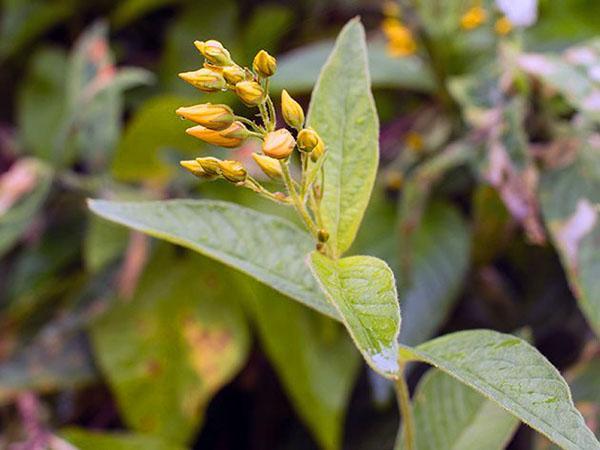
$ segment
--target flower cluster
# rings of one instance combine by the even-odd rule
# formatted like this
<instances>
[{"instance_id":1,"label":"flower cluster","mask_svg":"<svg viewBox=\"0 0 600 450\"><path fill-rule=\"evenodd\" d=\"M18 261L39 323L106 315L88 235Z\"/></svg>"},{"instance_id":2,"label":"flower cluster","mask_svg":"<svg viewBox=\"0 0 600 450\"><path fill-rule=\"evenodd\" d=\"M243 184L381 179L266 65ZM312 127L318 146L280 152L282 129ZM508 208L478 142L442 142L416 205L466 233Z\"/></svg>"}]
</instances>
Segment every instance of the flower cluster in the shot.
<instances>
[{"instance_id":1,"label":"flower cluster","mask_svg":"<svg viewBox=\"0 0 600 450\"><path fill-rule=\"evenodd\" d=\"M254 58L251 69L238 65L232 58L229 51L217 40L209 40L205 42L195 41L195 46L205 58L203 67L197 70L178 74L181 78L203 92L233 91L246 106L258 109L260 121L253 121L245 117L236 115L228 105L206 103L177 109L176 114L197 124L185 130L187 133L208 143L228 148L238 147L246 140L252 138L262 140L262 152L251 155L255 162L268 177L284 184L286 192L272 192L251 176L240 161L222 160L212 157L200 157L193 160L181 161L181 165L195 176L208 180L222 178L241 187L248 188L273 201L294 206L308 228L319 241L319 247L323 249L328 235L323 227L319 211L322 194L323 163L326 152L325 143L314 129L305 126L305 115L301 105L283 89L281 97L281 114L287 127L277 128L277 117L275 107L269 93L269 80L277 70L277 60L264 50L259 51ZM291 177L290 164L295 149L298 149L301 171L300 181Z\"/></svg>"}]
</instances>

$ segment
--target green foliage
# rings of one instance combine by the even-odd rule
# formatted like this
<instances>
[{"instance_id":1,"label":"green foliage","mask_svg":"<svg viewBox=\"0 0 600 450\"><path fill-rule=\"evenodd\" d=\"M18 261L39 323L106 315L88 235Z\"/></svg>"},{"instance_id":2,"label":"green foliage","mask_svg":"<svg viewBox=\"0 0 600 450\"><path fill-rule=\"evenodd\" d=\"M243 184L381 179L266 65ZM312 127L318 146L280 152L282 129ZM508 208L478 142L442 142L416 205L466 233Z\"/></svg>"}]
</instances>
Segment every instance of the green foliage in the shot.
<instances>
[{"instance_id":1,"label":"green foliage","mask_svg":"<svg viewBox=\"0 0 600 450\"><path fill-rule=\"evenodd\" d=\"M74 445L80 450L183 450L185 447L166 442L158 438L140 434L115 432L109 433L92 432L77 428L69 428L62 430L61 435L70 443Z\"/></svg>"},{"instance_id":2,"label":"green foliage","mask_svg":"<svg viewBox=\"0 0 600 450\"><path fill-rule=\"evenodd\" d=\"M353 20L341 31L335 46L322 71L313 93L307 123L317 131L325 142L327 147L327 158L324 164L324 178L322 206L323 224L330 234L329 241L333 248L334 255L341 255L350 247L355 237L367 205L374 182L378 163L378 119L370 87L364 31L358 20Z\"/></svg>"}]
</instances>

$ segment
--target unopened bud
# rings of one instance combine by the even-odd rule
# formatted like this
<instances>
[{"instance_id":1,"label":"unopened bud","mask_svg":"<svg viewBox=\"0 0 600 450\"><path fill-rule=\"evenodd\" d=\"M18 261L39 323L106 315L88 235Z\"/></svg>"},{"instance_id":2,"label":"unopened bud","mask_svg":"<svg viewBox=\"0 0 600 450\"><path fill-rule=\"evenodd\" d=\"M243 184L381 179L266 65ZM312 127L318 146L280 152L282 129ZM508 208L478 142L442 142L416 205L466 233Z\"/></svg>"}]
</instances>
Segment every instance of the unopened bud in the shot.
<instances>
[{"instance_id":1,"label":"unopened bud","mask_svg":"<svg viewBox=\"0 0 600 450\"><path fill-rule=\"evenodd\" d=\"M317 145L310 154L311 161L315 162L317 161L324 155L325 151L325 147L324 142L320 139L319 138L319 142Z\"/></svg>"},{"instance_id":2,"label":"unopened bud","mask_svg":"<svg viewBox=\"0 0 600 450\"><path fill-rule=\"evenodd\" d=\"M199 178L206 179L214 179L214 175L209 175L196 160L183 160L185 161L180 161L180 165L191 173Z\"/></svg>"},{"instance_id":3,"label":"unopened bud","mask_svg":"<svg viewBox=\"0 0 600 450\"><path fill-rule=\"evenodd\" d=\"M266 78L272 76L276 71L277 66L276 59L264 50L260 50L256 55L253 61L253 68L255 72L261 76Z\"/></svg>"},{"instance_id":4,"label":"unopened bud","mask_svg":"<svg viewBox=\"0 0 600 450\"><path fill-rule=\"evenodd\" d=\"M234 119L234 114L231 108L227 105L206 103L187 107L181 107L176 110L177 114L184 118L195 122L207 128L214 130L222 130L230 127Z\"/></svg>"},{"instance_id":5,"label":"unopened bud","mask_svg":"<svg viewBox=\"0 0 600 450\"><path fill-rule=\"evenodd\" d=\"M329 237L329 233L324 229L320 229L319 231L318 229L317 237L319 242L324 243L328 241Z\"/></svg>"},{"instance_id":6,"label":"unopened bud","mask_svg":"<svg viewBox=\"0 0 600 450\"><path fill-rule=\"evenodd\" d=\"M291 97L285 89L282 92L281 100L282 114L285 121L288 125L298 130L301 130L305 119L304 112L300 104Z\"/></svg>"},{"instance_id":7,"label":"unopened bud","mask_svg":"<svg viewBox=\"0 0 600 450\"><path fill-rule=\"evenodd\" d=\"M200 90L208 93L226 89L227 85L224 78L219 72L207 68L204 68L194 71L180 73L178 76L195 87Z\"/></svg>"},{"instance_id":8,"label":"unopened bud","mask_svg":"<svg viewBox=\"0 0 600 450\"><path fill-rule=\"evenodd\" d=\"M219 131L211 130L200 125L186 129L186 133L197 138L202 140L207 143L223 147L230 148L239 147L245 138L230 135L230 131L235 134L240 131L239 122L234 122L231 126L224 130Z\"/></svg>"},{"instance_id":9,"label":"unopened bud","mask_svg":"<svg viewBox=\"0 0 600 450\"><path fill-rule=\"evenodd\" d=\"M251 134L242 122L234 121L231 126L223 130L219 133L223 138L240 140L240 142L248 138Z\"/></svg>"},{"instance_id":10,"label":"unopened bud","mask_svg":"<svg viewBox=\"0 0 600 450\"><path fill-rule=\"evenodd\" d=\"M300 151L305 152L312 152L314 148L318 145L321 139L317 132L311 128L305 128L300 131L298 135L298 147Z\"/></svg>"},{"instance_id":11,"label":"unopened bud","mask_svg":"<svg viewBox=\"0 0 600 450\"><path fill-rule=\"evenodd\" d=\"M268 156L255 153L253 153L252 156L254 160L264 173L271 178L276 180L282 178L282 174L281 167L279 161L275 159Z\"/></svg>"},{"instance_id":12,"label":"unopened bud","mask_svg":"<svg viewBox=\"0 0 600 450\"><path fill-rule=\"evenodd\" d=\"M207 61L214 65L223 66L231 65L233 62L230 55L229 51L218 41L214 40L209 40L205 42L199 41L195 41L194 44L201 54L205 57Z\"/></svg>"},{"instance_id":13,"label":"unopened bud","mask_svg":"<svg viewBox=\"0 0 600 450\"><path fill-rule=\"evenodd\" d=\"M481 6L477 5L472 7L465 12L461 18L460 23L462 28L466 30L470 30L478 27L482 24L487 20L487 15L486 10Z\"/></svg>"},{"instance_id":14,"label":"unopened bud","mask_svg":"<svg viewBox=\"0 0 600 450\"><path fill-rule=\"evenodd\" d=\"M243 165L240 162L231 160L219 161L219 167L221 171L221 175L227 180L233 183L237 183L245 181L247 177L247 172Z\"/></svg>"},{"instance_id":15,"label":"unopened bud","mask_svg":"<svg viewBox=\"0 0 600 450\"><path fill-rule=\"evenodd\" d=\"M224 68L223 69L222 74L227 83L234 86L238 83L246 79L246 71L238 66L229 66Z\"/></svg>"},{"instance_id":16,"label":"unopened bud","mask_svg":"<svg viewBox=\"0 0 600 450\"><path fill-rule=\"evenodd\" d=\"M286 159L292 152L296 143L290 132L286 129L280 129L269 133L265 136L262 147L263 153L271 158L280 159Z\"/></svg>"},{"instance_id":17,"label":"unopened bud","mask_svg":"<svg viewBox=\"0 0 600 450\"><path fill-rule=\"evenodd\" d=\"M247 105L252 106L256 106L263 102L264 98L264 91L260 84L254 81L240 81L235 86L235 91L239 98Z\"/></svg>"},{"instance_id":18,"label":"unopened bud","mask_svg":"<svg viewBox=\"0 0 600 450\"><path fill-rule=\"evenodd\" d=\"M207 174L213 176L221 176L220 160L214 157L202 157L200 158L196 158L196 162L200 165L203 171Z\"/></svg>"}]
</instances>

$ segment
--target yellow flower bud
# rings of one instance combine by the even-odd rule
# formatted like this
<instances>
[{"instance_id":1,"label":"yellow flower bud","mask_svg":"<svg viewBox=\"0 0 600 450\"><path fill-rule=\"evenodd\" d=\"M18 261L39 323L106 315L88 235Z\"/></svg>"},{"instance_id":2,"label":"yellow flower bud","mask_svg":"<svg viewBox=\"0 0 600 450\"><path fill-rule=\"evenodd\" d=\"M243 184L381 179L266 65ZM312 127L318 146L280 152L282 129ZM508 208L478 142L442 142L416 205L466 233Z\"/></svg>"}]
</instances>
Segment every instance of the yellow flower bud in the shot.
<instances>
[{"instance_id":1,"label":"yellow flower bud","mask_svg":"<svg viewBox=\"0 0 600 450\"><path fill-rule=\"evenodd\" d=\"M276 71L277 66L276 59L264 50L260 50L256 55L253 61L253 68L256 73L261 76L266 78L272 76Z\"/></svg>"},{"instance_id":2,"label":"yellow flower bud","mask_svg":"<svg viewBox=\"0 0 600 450\"><path fill-rule=\"evenodd\" d=\"M323 155L325 152L325 147L324 143L320 138L319 141L310 154L311 161L315 162L319 160Z\"/></svg>"},{"instance_id":3,"label":"yellow flower bud","mask_svg":"<svg viewBox=\"0 0 600 450\"><path fill-rule=\"evenodd\" d=\"M300 151L310 153L318 145L321 139L317 132L311 128L305 128L300 131L297 138L297 144Z\"/></svg>"},{"instance_id":4,"label":"yellow flower bud","mask_svg":"<svg viewBox=\"0 0 600 450\"><path fill-rule=\"evenodd\" d=\"M272 158L279 159L286 159L292 152L295 145L295 141L291 133L286 129L280 129L269 133L265 136L262 148L264 154Z\"/></svg>"},{"instance_id":5,"label":"yellow flower bud","mask_svg":"<svg viewBox=\"0 0 600 450\"><path fill-rule=\"evenodd\" d=\"M239 122L234 122L229 128L219 131L209 129L199 125L187 129L186 133L202 140L210 144L228 148L238 147L243 142L244 138L237 136L230 135L229 133L233 131L238 132L240 131Z\"/></svg>"},{"instance_id":6,"label":"yellow flower bud","mask_svg":"<svg viewBox=\"0 0 600 450\"><path fill-rule=\"evenodd\" d=\"M397 57L402 57L414 54L417 48L417 45L410 29L401 23L403 22L396 18L387 18L381 23L381 28L388 40L387 51L390 56Z\"/></svg>"},{"instance_id":7,"label":"yellow flower bud","mask_svg":"<svg viewBox=\"0 0 600 450\"><path fill-rule=\"evenodd\" d=\"M209 40L205 42L199 41L195 41L194 44L196 47L209 63L219 66L225 66L233 64L229 51L218 41L214 40Z\"/></svg>"},{"instance_id":8,"label":"yellow flower bud","mask_svg":"<svg viewBox=\"0 0 600 450\"><path fill-rule=\"evenodd\" d=\"M229 66L224 68L223 69L222 74L227 83L234 86L241 81L246 79L246 71L238 66Z\"/></svg>"},{"instance_id":9,"label":"yellow flower bud","mask_svg":"<svg viewBox=\"0 0 600 450\"><path fill-rule=\"evenodd\" d=\"M191 173L199 178L206 179L214 179L216 176L208 174L196 160L183 160L185 161L180 161L180 165Z\"/></svg>"},{"instance_id":10,"label":"yellow flower bud","mask_svg":"<svg viewBox=\"0 0 600 450\"><path fill-rule=\"evenodd\" d=\"M276 180L282 178L281 166L277 160L268 156L259 154L257 153L253 153L252 156L254 160L264 173L271 178Z\"/></svg>"},{"instance_id":11,"label":"yellow flower bud","mask_svg":"<svg viewBox=\"0 0 600 450\"><path fill-rule=\"evenodd\" d=\"M487 15L486 11L483 7L479 6L474 6L466 11L461 18L460 24L462 28L466 30L470 30L478 27L482 24L487 20Z\"/></svg>"},{"instance_id":12,"label":"yellow flower bud","mask_svg":"<svg viewBox=\"0 0 600 450\"><path fill-rule=\"evenodd\" d=\"M234 118L234 114L231 108L227 105L206 103L187 107L181 107L176 110L176 112L179 116L197 123L207 128L214 130L224 130L232 125Z\"/></svg>"},{"instance_id":13,"label":"yellow flower bud","mask_svg":"<svg viewBox=\"0 0 600 450\"><path fill-rule=\"evenodd\" d=\"M317 234L318 240L319 242L324 243L328 241L330 235L329 234L325 229L319 229Z\"/></svg>"},{"instance_id":14,"label":"yellow flower bud","mask_svg":"<svg viewBox=\"0 0 600 450\"><path fill-rule=\"evenodd\" d=\"M264 91L260 84L254 81L241 81L236 84L235 89L236 93L241 100L247 105L252 106L256 106L263 102L264 98Z\"/></svg>"},{"instance_id":15,"label":"yellow flower bud","mask_svg":"<svg viewBox=\"0 0 600 450\"><path fill-rule=\"evenodd\" d=\"M240 162L231 160L227 160L223 161L219 161L219 167L221 171L221 175L227 180L233 183L237 183L245 181L247 177L247 172L243 165Z\"/></svg>"},{"instance_id":16,"label":"yellow flower bud","mask_svg":"<svg viewBox=\"0 0 600 450\"><path fill-rule=\"evenodd\" d=\"M301 130L305 119L304 112L300 104L291 97L286 90L283 90L281 100L282 114L285 121L288 125L298 130Z\"/></svg>"},{"instance_id":17,"label":"yellow flower bud","mask_svg":"<svg viewBox=\"0 0 600 450\"><path fill-rule=\"evenodd\" d=\"M221 160L214 157L199 157L201 158L196 158L196 162L200 165L203 171L207 174L211 176L221 176L221 170L220 166Z\"/></svg>"},{"instance_id":18,"label":"yellow flower bud","mask_svg":"<svg viewBox=\"0 0 600 450\"><path fill-rule=\"evenodd\" d=\"M200 90L208 93L226 89L227 85L224 78L219 72L207 68L204 68L194 71L180 73L178 76L195 87Z\"/></svg>"},{"instance_id":19,"label":"yellow flower bud","mask_svg":"<svg viewBox=\"0 0 600 450\"><path fill-rule=\"evenodd\" d=\"M226 129L221 131L219 134L224 138L232 139L236 139L240 140L240 145L242 140L244 140L250 136L250 133L243 123L238 121L234 121L231 126Z\"/></svg>"},{"instance_id":20,"label":"yellow flower bud","mask_svg":"<svg viewBox=\"0 0 600 450\"><path fill-rule=\"evenodd\" d=\"M509 34L512 30L513 26L509 19L505 16L503 16L496 21L495 25L495 29L496 33L502 36Z\"/></svg>"}]
</instances>

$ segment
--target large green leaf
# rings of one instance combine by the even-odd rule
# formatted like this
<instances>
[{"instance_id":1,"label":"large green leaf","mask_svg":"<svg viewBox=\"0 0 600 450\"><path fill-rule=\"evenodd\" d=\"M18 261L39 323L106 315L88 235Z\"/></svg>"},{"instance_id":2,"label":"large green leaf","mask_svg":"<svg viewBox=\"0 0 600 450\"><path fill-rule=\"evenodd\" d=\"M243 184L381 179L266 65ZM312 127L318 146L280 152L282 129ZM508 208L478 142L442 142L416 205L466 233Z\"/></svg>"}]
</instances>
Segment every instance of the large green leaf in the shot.
<instances>
[{"instance_id":1,"label":"large green leaf","mask_svg":"<svg viewBox=\"0 0 600 450\"><path fill-rule=\"evenodd\" d=\"M325 227L330 234L330 243L334 255L339 255L349 248L355 237L369 200L375 179L378 162L378 120L373 98L371 94L364 29L358 20L354 19L347 24L339 35L334 48L321 73L312 95L307 121L320 135L325 143L328 155L324 165L325 176L323 189L322 214Z\"/></svg>"},{"instance_id":2,"label":"large green leaf","mask_svg":"<svg viewBox=\"0 0 600 450\"><path fill-rule=\"evenodd\" d=\"M142 434L119 432L96 432L72 427L61 430L61 436L70 443L80 450L184 450L184 446L165 441L159 438Z\"/></svg>"},{"instance_id":3,"label":"large green leaf","mask_svg":"<svg viewBox=\"0 0 600 450\"><path fill-rule=\"evenodd\" d=\"M91 328L94 350L101 369L105 373L126 422L134 430L162 437L175 442L184 443L194 436L203 417L204 411L213 395L236 374L245 362L249 347L249 332L239 304L234 303L239 294L231 282L231 273L209 261L196 256L180 258L159 253L145 272L132 301L117 300L117 304ZM170 245L167 250L174 253Z\"/></svg>"},{"instance_id":4,"label":"large green leaf","mask_svg":"<svg viewBox=\"0 0 600 450\"><path fill-rule=\"evenodd\" d=\"M90 202L90 208L97 214L107 219L204 254L239 270L318 311L335 318L339 316L327 301L314 280L304 262L306 255L315 247L310 237L288 221L274 216L267 215L230 203L202 200L179 200L156 202L113 202L96 200Z\"/></svg>"},{"instance_id":5,"label":"large green leaf","mask_svg":"<svg viewBox=\"0 0 600 450\"><path fill-rule=\"evenodd\" d=\"M344 419L353 386L360 367L360 357L351 340L339 324L284 297L280 294L257 283L253 283L253 295L249 296L248 306L257 325L260 341L292 403L298 414L311 431L322 448L326 450L333 450L341 448Z\"/></svg>"},{"instance_id":6,"label":"large green leaf","mask_svg":"<svg viewBox=\"0 0 600 450\"><path fill-rule=\"evenodd\" d=\"M414 360L426 362L435 366L481 393L557 444L568 450L593 449L600 449L600 444L585 424L584 419L574 406L568 386L560 374L545 357L529 344L517 337L489 330L472 330L450 334L433 340L411 349L403 346L400 350L400 357L408 361Z\"/></svg>"},{"instance_id":7,"label":"large green leaf","mask_svg":"<svg viewBox=\"0 0 600 450\"><path fill-rule=\"evenodd\" d=\"M407 89L424 92L432 92L435 88L435 81L429 69L418 56L411 56L400 58L390 57L386 49L386 44L383 40L369 41L368 50L368 56L373 88L394 88ZM325 63L333 47L334 43L328 40L299 48L288 53L278 59L278 70L272 80L272 87L276 92L282 89L298 93L310 91L319 77L319 70Z\"/></svg>"},{"instance_id":8,"label":"large green leaf","mask_svg":"<svg viewBox=\"0 0 600 450\"><path fill-rule=\"evenodd\" d=\"M338 311L350 335L370 366L376 371L387 378L397 378L399 369L397 358L398 348L398 338L401 320L395 281L393 273L384 261L377 258L366 256L353 256L335 260L329 258L314 250L310 255L309 263L312 271L328 298Z\"/></svg>"},{"instance_id":9,"label":"large green leaf","mask_svg":"<svg viewBox=\"0 0 600 450\"><path fill-rule=\"evenodd\" d=\"M600 150L594 136L586 136L579 139L576 158L569 164L543 172L540 190L540 198L545 221L560 255L572 289L579 301L580 306L593 329L600 336L600 260L600 211L597 207L600 203Z\"/></svg>"},{"instance_id":10,"label":"large green leaf","mask_svg":"<svg viewBox=\"0 0 600 450\"><path fill-rule=\"evenodd\" d=\"M406 279L400 283L402 314L404 318L400 338L401 343L408 345L417 345L434 336L454 306L469 267L470 235L467 224L455 207L445 203L433 203L426 211L419 226L412 235L410 241L410 263Z\"/></svg>"},{"instance_id":11,"label":"large green leaf","mask_svg":"<svg viewBox=\"0 0 600 450\"><path fill-rule=\"evenodd\" d=\"M520 422L494 403L443 372L433 368L421 379L413 399L416 434L416 448L421 450L503 450Z\"/></svg>"}]
</instances>

